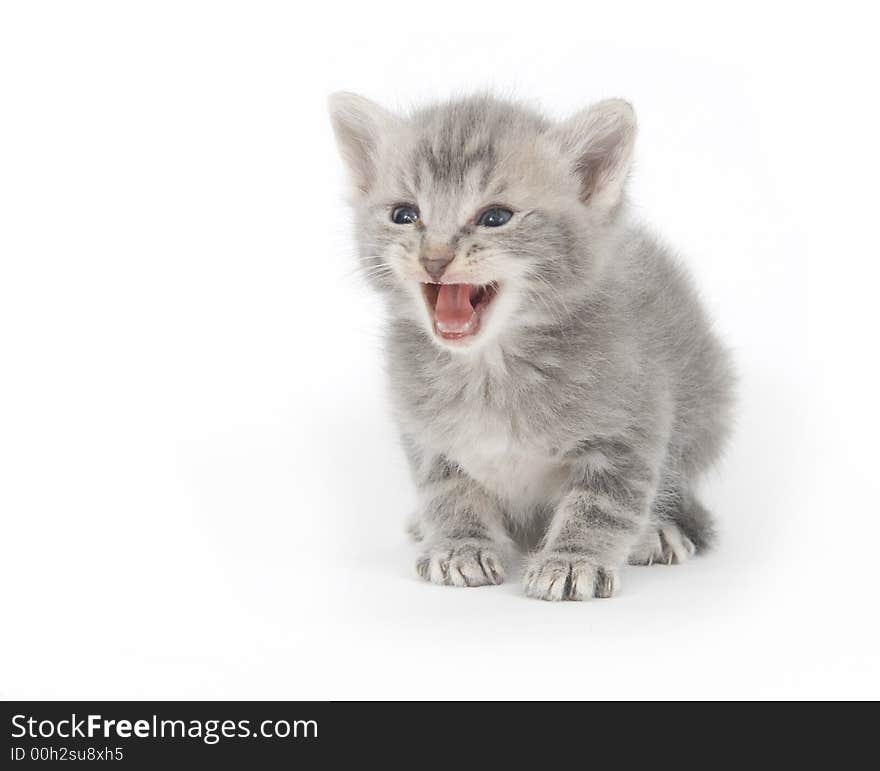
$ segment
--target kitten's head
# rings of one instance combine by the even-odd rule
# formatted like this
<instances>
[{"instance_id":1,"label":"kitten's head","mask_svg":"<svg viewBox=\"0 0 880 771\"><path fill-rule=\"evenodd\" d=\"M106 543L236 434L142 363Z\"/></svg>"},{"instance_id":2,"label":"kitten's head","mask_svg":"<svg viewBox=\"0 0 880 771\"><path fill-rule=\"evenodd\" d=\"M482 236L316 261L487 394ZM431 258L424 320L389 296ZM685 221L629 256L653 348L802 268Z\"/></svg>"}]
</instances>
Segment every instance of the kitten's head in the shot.
<instances>
[{"instance_id":1,"label":"kitten's head","mask_svg":"<svg viewBox=\"0 0 880 771\"><path fill-rule=\"evenodd\" d=\"M439 346L470 352L522 327L560 324L574 292L582 297L599 268L602 249L622 199L635 137L635 120L631 105L619 100L603 101L556 125L521 106L487 97L474 97L421 110L408 117L396 115L357 95L341 92L330 97L330 112L338 144L353 181L352 203L357 217L360 259L372 283L387 292L394 313L423 325Z\"/></svg>"}]
</instances>

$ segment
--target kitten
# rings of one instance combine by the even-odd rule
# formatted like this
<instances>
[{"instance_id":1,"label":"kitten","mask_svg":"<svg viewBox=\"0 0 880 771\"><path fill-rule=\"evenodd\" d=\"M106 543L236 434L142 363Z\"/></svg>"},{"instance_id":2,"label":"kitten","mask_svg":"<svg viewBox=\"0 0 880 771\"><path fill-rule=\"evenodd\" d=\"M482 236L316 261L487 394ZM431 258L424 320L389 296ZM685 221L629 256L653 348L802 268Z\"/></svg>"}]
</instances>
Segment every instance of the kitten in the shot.
<instances>
[{"instance_id":1,"label":"kitten","mask_svg":"<svg viewBox=\"0 0 880 771\"><path fill-rule=\"evenodd\" d=\"M630 216L624 192L637 126L631 105L621 100L605 100L557 124L524 107L485 96L456 100L400 117L357 95L340 93L329 98L333 128L352 181L360 261L369 280L388 300L387 344L395 411L422 503L414 528L425 546L416 566L420 576L439 585L474 586L500 583L516 545L534 545L522 578L527 595L547 600L580 600L614 595L623 564L679 563L709 546L714 534L710 514L694 496L694 481L719 455L731 417L733 372L728 355L715 336L682 267Z\"/></svg>"}]
</instances>

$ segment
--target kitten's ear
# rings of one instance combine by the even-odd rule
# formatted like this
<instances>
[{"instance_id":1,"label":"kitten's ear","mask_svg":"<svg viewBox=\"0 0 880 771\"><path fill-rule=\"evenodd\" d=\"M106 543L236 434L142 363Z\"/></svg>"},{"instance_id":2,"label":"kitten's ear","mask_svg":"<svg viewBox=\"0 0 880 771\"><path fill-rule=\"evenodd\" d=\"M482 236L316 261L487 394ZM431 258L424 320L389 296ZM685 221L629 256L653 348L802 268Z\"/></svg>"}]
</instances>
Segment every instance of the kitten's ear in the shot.
<instances>
[{"instance_id":1,"label":"kitten's ear","mask_svg":"<svg viewBox=\"0 0 880 771\"><path fill-rule=\"evenodd\" d=\"M549 133L570 161L573 173L580 179L581 199L584 203L607 211L613 208L620 200L631 163L636 133L636 120L634 110L628 102L618 99L609 99L593 105L552 128Z\"/></svg>"},{"instance_id":2,"label":"kitten's ear","mask_svg":"<svg viewBox=\"0 0 880 771\"><path fill-rule=\"evenodd\" d=\"M338 92L330 95L328 102L330 116L340 153L348 168L356 189L362 193L368 192L375 179L377 159L380 143L400 122L398 118L378 105L356 94L345 92Z\"/></svg>"}]
</instances>

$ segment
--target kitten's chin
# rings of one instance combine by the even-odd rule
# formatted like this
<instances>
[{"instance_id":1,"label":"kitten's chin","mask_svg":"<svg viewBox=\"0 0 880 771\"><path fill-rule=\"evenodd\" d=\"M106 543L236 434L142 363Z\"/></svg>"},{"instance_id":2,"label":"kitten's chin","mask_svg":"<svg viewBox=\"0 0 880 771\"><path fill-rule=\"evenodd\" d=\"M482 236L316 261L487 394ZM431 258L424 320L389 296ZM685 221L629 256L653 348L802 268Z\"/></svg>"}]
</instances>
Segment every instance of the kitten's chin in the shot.
<instances>
[{"instance_id":1,"label":"kitten's chin","mask_svg":"<svg viewBox=\"0 0 880 771\"><path fill-rule=\"evenodd\" d=\"M484 285L460 283L421 283L421 289L435 337L446 347L457 348L467 348L473 346L484 333L485 326L492 307L500 291L499 285L494 281Z\"/></svg>"}]
</instances>

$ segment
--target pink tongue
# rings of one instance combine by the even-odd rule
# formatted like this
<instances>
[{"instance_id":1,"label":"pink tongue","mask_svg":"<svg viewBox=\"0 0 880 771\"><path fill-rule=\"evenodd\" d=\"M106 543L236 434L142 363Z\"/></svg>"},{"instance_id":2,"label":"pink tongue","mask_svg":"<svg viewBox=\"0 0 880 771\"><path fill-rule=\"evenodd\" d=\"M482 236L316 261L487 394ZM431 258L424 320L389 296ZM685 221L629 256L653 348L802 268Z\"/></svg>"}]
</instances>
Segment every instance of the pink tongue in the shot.
<instances>
[{"instance_id":1,"label":"pink tongue","mask_svg":"<svg viewBox=\"0 0 880 771\"><path fill-rule=\"evenodd\" d=\"M439 328L444 331L458 331L466 329L474 313L474 309L471 303L472 284L441 284L439 290L435 310L435 316Z\"/></svg>"}]
</instances>

